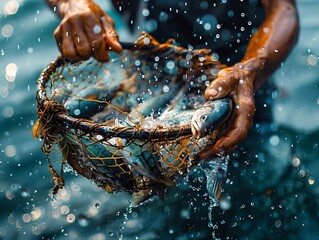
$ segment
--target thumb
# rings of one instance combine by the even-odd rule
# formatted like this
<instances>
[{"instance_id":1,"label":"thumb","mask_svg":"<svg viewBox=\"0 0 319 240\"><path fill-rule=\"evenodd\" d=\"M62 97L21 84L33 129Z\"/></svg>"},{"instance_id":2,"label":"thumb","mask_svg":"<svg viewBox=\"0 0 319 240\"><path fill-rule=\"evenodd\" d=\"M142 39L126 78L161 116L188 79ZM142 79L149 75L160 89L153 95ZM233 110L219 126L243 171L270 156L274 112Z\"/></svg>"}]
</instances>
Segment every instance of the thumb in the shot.
<instances>
[{"instance_id":1,"label":"thumb","mask_svg":"<svg viewBox=\"0 0 319 240\"><path fill-rule=\"evenodd\" d=\"M123 49L120 43L119 44L118 36L114 28L114 23L112 18L108 16L103 16L101 19L103 26L105 34L105 40L106 44L110 49L111 50L117 53L123 52L122 51Z\"/></svg>"},{"instance_id":2,"label":"thumb","mask_svg":"<svg viewBox=\"0 0 319 240\"><path fill-rule=\"evenodd\" d=\"M230 72L225 69L220 71L217 78L208 86L205 92L205 96L208 100L212 100L226 97L234 89L236 84L236 80L234 76Z\"/></svg>"}]
</instances>

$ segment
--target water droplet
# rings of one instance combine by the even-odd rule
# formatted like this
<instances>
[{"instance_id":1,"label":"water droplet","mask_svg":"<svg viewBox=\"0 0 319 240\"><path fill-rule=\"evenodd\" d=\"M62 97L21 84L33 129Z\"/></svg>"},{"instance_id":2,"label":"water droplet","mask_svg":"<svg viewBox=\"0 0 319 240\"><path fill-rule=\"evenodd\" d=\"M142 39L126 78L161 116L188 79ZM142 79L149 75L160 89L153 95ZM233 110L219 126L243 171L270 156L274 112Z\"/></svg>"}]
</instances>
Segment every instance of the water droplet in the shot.
<instances>
[{"instance_id":1,"label":"water droplet","mask_svg":"<svg viewBox=\"0 0 319 240\"><path fill-rule=\"evenodd\" d=\"M312 185L316 182L315 181L313 177L309 177L308 182L311 186Z\"/></svg>"},{"instance_id":2,"label":"water droplet","mask_svg":"<svg viewBox=\"0 0 319 240\"><path fill-rule=\"evenodd\" d=\"M314 55L309 55L307 58L307 63L312 66L313 66L317 65L318 61L316 56Z\"/></svg>"},{"instance_id":3,"label":"water droplet","mask_svg":"<svg viewBox=\"0 0 319 240\"><path fill-rule=\"evenodd\" d=\"M282 223L281 220L276 220L275 223L275 227L278 228L280 227Z\"/></svg>"},{"instance_id":4,"label":"water droplet","mask_svg":"<svg viewBox=\"0 0 319 240\"><path fill-rule=\"evenodd\" d=\"M171 70L175 67L175 62L171 60L166 63L166 67Z\"/></svg>"},{"instance_id":5,"label":"water droplet","mask_svg":"<svg viewBox=\"0 0 319 240\"><path fill-rule=\"evenodd\" d=\"M68 214L66 218L67 222L70 223L74 223L76 218L74 214Z\"/></svg>"},{"instance_id":6,"label":"water droplet","mask_svg":"<svg viewBox=\"0 0 319 240\"><path fill-rule=\"evenodd\" d=\"M225 210L229 210L231 207L231 201L228 199L221 199L219 205L221 209Z\"/></svg>"},{"instance_id":7,"label":"water droplet","mask_svg":"<svg viewBox=\"0 0 319 240\"><path fill-rule=\"evenodd\" d=\"M9 0L4 6L3 11L4 9L4 14L8 15L12 15L17 13L18 10L20 5L18 1L16 0Z\"/></svg>"},{"instance_id":8,"label":"water droplet","mask_svg":"<svg viewBox=\"0 0 319 240\"><path fill-rule=\"evenodd\" d=\"M22 189L21 192L21 196L25 198L29 196L29 191L26 189Z\"/></svg>"},{"instance_id":9,"label":"water droplet","mask_svg":"<svg viewBox=\"0 0 319 240\"><path fill-rule=\"evenodd\" d=\"M150 13L148 9L143 9L142 11L142 15L145 17L149 16Z\"/></svg>"},{"instance_id":10,"label":"water droplet","mask_svg":"<svg viewBox=\"0 0 319 240\"><path fill-rule=\"evenodd\" d=\"M79 225L82 227L87 227L89 224L88 218L84 215L79 215L78 220Z\"/></svg>"},{"instance_id":11,"label":"water droplet","mask_svg":"<svg viewBox=\"0 0 319 240\"><path fill-rule=\"evenodd\" d=\"M137 67L141 65L141 62L138 60L135 61L135 66L137 66Z\"/></svg>"},{"instance_id":12,"label":"water droplet","mask_svg":"<svg viewBox=\"0 0 319 240\"><path fill-rule=\"evenodd\" d=\"M167 21L168 17L168 14L165 12L160 12L159 20L162 22L163 22Z\"/></svg>"},{"instance_id":13,"label":"water droplet","mask_svg":"<svg viewBox=\"0 0 319 240\"><path fill-rule=\"evenodd\" d=\"M299 158L298 157L294 157L292 161L292 165L295 167L298 167L299 166L301 162Z\"/></svg>"},{"instance_id":14,"label":"water droplet","mask_svg":"<svg viewBox=\"0 0 319 240\"><path fill-rule=\"evenodd\" d=\"M14 63L9 63L9 65L8 63L6 67L6 71L5 75L6 79L8 82L12 82L15 81L17 72L17 65Z\"/></svg>"},{"instance_id":15,"label":"water droplet","mask_svg":"<svg viewBox=\"0 0 319 240\"><path fill-rule=\"evenodd\" d=\"M8 157L12 157L16 156L16 151L17 153L16 147L13 145L8 145L5 149L5 153L7 156Z\"/></svg>"},{"instance_id":16,"label":"water droplet","mask_svg":"<svg viewBox=\"0 0 319 240\"><path fill-rule=\"evenodd\" d=\"M14 109L10 106L7 106L2 109L2 114L4 118L8 118L12 117L14 113Z\"/></svg>"},{"instance_id":17,"label":"water droplet","mask_svg":"<svg viewBox=\"0 0 319 240\"><path fill-rule=\"evenodd\" d=\"M14 32L13 26L9 24L7 24L3 26L2 29L1 34L2 32L3 37L8 38L12 36L13 34L13 30Z\"/></svg>"},{"instance_id":18,"label":"water droplet","mask_svg":"<svg viewBox=\"0 0 319 240\"><path fill-rule=\"evenodd\" d=\"M165 93L169 92L170 89L169 88L167 85L164 85L163 88L163 92Z\"/></svg>"},{"instance_id":19,"label":"water droplet","mask_svg":"<svg viewBox=\"0 0 319 240\"><path fill-rule=\"evenodd\" d=\"M93 32L96 34L100 33L101 31L102 30L100 25L95 25L93 28Z\"/></svg>"},{"instance_id":20,"label":"water droplet","mask_svg":"<svg viewBox=\"0 0 319 240\"><path fill-rule=\"evenodd\" d=\"M269 141L271 145L276 146L279 144L280 140L280 138L276 135L274 135L270 137Z\"/></svg>"},{"instance_id":21,"label":"water droplet","mask_svg":"<svg viewBox=\"0 0 319 240\"><path fill-rule=\"evenodd\" d=\"M146 44L146 45L150 43L150 39L147 37L145 37L144 40L144 44Z\"/></svg>"},{"instance_id":22,"label":"water droplet","mask_svg":"<svg viewBox=\"0 0 319 240\"><path fill-rule=\"evenodd\" d=\"M205 23L204 25L204 29L208 31L209 30L211 30L211 24L209 23Z\"/></svg>"},{"instance_id":23,"label":"water droplet","mask_svg":"<svg viewBox=\"0 0 319 240\"><path fill-rule=\"evenodd\" d=\"M30 46L27 50L27 52L31 54L32 52L33 54L33 48L31 47Z\"/></svg>"},{"instance_id":24,"label":"water droplet","mask_svg":"<svg viewBox=\"0 0 319 240\"><path fill-rule=\"evenodd\" d=\"M78 116L79 114L80 116L81 111L79 109L75 109L74 111L74 115Z\"/></svg>"}]
</instances>

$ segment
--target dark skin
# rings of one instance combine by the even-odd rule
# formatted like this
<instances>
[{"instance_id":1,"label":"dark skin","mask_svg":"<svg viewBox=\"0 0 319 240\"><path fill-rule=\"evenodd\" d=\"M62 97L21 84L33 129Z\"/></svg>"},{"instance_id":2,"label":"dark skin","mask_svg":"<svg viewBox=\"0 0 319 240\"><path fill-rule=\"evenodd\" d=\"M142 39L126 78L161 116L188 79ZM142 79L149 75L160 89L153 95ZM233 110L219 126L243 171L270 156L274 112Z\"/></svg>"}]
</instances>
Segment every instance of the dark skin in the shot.
<instances>
[{"instance_id":1,"label":"dark skin","mask_svg":"<svg viewBox=\"0 0 319 240\"><path fill-rule=\"evenodd\" d=\"M224 69L219 72L218 77L206 90L205 95L208 100L221 98L228 96L233 98L236 106L232 116L232 123L230 129L227 134L216 143L213 148L213 154L228 152L235 148L239 142L246 138L249 129L252 125L255 112L254 94L258 89L267 79L280 65L285 59L291 51L297 40L299 28L299 21L295 1L293 0L263 0L262 2L266 13L266 17L263 23L249 41L245 55L239 63ZM105 13L97 4L90 0L46 0L48 4L52 9L56 6L56 12L62 20L60 24L54 33L55 38L61 53L66 57L74 61L78 61L87 59L91 56L99 61L104 62L109 60L108 54L110 50L118 53L122 51L122 47L119 43L112 18ZM212 151L202 153L202 157L205 158L212 154Z\"/></svg>"}]
</instances>

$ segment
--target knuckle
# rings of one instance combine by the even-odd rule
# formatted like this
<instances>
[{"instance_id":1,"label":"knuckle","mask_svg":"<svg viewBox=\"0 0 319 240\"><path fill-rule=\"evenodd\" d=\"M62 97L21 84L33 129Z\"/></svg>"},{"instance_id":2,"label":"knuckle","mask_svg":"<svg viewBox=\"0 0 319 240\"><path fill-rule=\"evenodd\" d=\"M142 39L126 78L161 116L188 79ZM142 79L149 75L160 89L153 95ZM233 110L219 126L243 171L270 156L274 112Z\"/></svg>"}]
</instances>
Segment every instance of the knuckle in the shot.
<instances>
[{"instance_id":1,"label":"knuckle","mask_svg":"<svg viewBox=\"0 0 319 240\"><path fill-rule=\"evenodd\" d=\"M54 37L56 41L60 44L61 44L60 39L61 34L60 29L61 28L57 28L54 32Z\"/></svg>"},{"instance_id":2,"label":"knuckle","mask_svg":"<svg viewBox=\"0 0 319 240\"><path fill-rule=\"evenodd\" d=\"M63 55L68 58L70 59L74 59L76 57L76 53L74 49L68 48L63 47L62 50Z\"/></svg>"}]
</instances>

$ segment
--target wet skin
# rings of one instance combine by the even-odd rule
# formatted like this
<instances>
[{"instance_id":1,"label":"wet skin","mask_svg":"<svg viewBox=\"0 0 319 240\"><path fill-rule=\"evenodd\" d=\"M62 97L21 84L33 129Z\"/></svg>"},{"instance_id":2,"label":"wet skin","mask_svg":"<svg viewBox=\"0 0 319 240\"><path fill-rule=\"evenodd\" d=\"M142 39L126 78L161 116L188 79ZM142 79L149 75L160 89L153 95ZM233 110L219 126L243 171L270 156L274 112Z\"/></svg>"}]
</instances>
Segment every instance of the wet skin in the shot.
<instances>
[{"instance_id":1,"label":"wet skin","mask_svg":"<svg viewBox=\"0 0 319 240\"><path fill-rule=\"evenodd\" d=\"M280 65L288 55L296 42L299 28L299 21L295 1L293 0L263 0L262 2L266 13L266 17L263 23L252 37L247 47L245 55L239 63L224 69L219 72L218 77L206 90L205 95L208 100L219 99L228 96L233 98L236 107L231 117L232 124L227 134L216 143L212 150L203 154L210 155L231 150L241 141L246 138L248 130L252 125L255 112L254 94L258 89L266 80ZM113 20L96 4L90 0L46 0L48 4L52 9L56 6L56 12L62 20L55 32L55 36L59 49L64 56L74 61L87 59L91 56L102 62L108 61L108 55L109 51L121 52L122 48L118 41L118 37L114 28Z\"/></svg>"}]
</instances>

